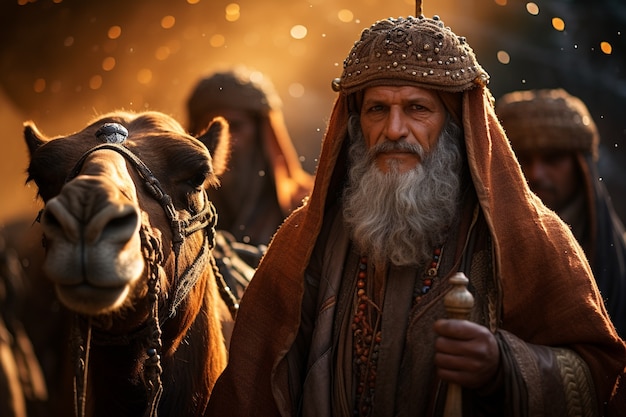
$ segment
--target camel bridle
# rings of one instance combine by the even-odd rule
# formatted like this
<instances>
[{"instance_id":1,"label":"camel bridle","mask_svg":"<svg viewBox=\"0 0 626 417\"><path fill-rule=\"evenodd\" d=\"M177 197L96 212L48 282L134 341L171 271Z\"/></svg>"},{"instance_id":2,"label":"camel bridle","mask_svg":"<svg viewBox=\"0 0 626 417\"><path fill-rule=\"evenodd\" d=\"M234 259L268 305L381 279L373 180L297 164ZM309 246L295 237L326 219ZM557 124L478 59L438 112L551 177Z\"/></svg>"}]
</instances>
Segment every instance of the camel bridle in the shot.
<instances>
[{"instance_id":1,"label":"camel bridle","mask_svg":"<svg viewBox=\"0 0 626 417\"><path fill-rule=\"evenodd\" d=\"M173 297L168 297L167 314L162 320L159 316L159 302L161 290L159 277L163 270L163 260L162 241L151 232L150 228L143 219L140 234L142 251L148 273L147 294L149 305L149 316L142 328L128 336L117 337L101 336L103 344L128 344L131 340L143 337L148 339L143 366L143 380L147 393L147 407L143 416L156 417L158 406L163 389L161 378L162 371L160 355L162 349L161 326L164 321L176 315L176 310L185 299L206 268L210 266L214 273L220 295L227 305L234 319L238 308L238 302L219 270L212 252L215 245L215 228L217 221L217 213L205 190L202 191L204 203L203 209L186 219L180 219L170 196L166 193L158 180L144 162L123 144L119 143L106 143L93 147L82 155L66 179L66 183L78 176L87 157L93 153L102 150L111 150L120 154L131 164L142 180L145 187L154 199L160 203L169 221L172 234L172 247L175 259L173 286ZM86 319L77 315L72 332L72 344L75 358L74 395L75 413L77 417L84 417L86 412L87 379L90 348L92 340L92 317L87 317L87 327L84 335L80 328L80 321ZM204 233L204 242L195 260L179 275L179 254L186 238L197 232ZM120 124L113 124L120 128L124 129Z\"/></svg>"}]
</instances>

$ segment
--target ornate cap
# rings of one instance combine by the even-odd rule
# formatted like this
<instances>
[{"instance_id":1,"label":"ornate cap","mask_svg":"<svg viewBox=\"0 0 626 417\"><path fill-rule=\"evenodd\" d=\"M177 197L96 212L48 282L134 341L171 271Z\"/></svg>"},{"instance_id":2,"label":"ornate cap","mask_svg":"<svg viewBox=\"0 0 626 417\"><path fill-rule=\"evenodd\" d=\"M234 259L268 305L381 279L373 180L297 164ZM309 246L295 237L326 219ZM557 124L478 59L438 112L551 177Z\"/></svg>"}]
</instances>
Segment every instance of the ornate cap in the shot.
<instances>
[{"instance_id":1,"label":"ornate cap","mask_svg":"<svg viewBox=\"0 0 626 417\"><path fill-rule=\"evenodd\" d=\"M585 104L578 98L571 95L562 89L544 89L540 90L516 91L504 95L496 103L496 112L515 151L551 150L580 151L597 156L599 136L596 126Z\"/></svg>"},{"instance_id":2,"label":"ornate cap","mask_svg":"<svg viewBox=\"0 0 626 417\"><path fill-rule=\"evenodd\" d=\"M349 94L370 86L379 85L413 84L429 88L452 92L461 92L479 85L487 85L490 76L479 64L472 49L467 43L464 37L458 36L435 15L431 20L421 15L416 18L411 16L380 20L362 31L360 39L354 45L344 63L341 78L333 80L333 89Z\"/></svg>"},{"instance_id":3,"label":"ornate cap","mask_svg":"<svg viewBox=\"0 0 626 417\"><path fill-rule=\"evenodd\" d=\"M282 106L282 102L271 81L261 72L251 70L243 66L238 66L228 70L216 72L198 81L187 101L187 109L190 127L190 131L196 131L205 124L208 116L225 109L245 110L267 115L271 110L279 110Z\"/></svg>"}]
</instances>

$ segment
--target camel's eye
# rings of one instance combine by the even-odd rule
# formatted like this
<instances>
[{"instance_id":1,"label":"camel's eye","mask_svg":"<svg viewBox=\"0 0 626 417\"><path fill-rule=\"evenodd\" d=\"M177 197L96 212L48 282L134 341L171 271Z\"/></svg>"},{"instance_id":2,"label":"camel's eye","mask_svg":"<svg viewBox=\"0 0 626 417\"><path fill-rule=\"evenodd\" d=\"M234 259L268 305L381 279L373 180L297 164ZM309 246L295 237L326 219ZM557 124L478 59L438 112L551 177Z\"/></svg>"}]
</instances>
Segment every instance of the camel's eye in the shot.
<instances>
[{"instance_id":1,"label":"camel's eye","mask_svg":"<svg viewBox=\"0 0 626 417\"><path fill-rule=\"evenodd\" d=\"M199 172L191 178L189 179L188 184L193 188L197 190L203 189L202 188L206 181L208 176L208 172Z\"/></svg>"}]
</instances>

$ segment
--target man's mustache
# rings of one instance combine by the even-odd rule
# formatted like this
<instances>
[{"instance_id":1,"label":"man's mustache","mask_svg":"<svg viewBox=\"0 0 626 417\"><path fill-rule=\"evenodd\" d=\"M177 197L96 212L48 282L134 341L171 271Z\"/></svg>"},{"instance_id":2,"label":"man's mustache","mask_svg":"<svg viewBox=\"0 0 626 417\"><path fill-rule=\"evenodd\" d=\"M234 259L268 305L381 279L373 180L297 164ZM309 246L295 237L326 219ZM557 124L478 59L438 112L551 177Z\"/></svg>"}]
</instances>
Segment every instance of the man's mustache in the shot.
<instances>
[{"instance_id":1,"label":"man's mustache","mask_svg":"<svg viewBox=\"0 0 626 417\"><path fill-rule=\"evenodd\" d=\"M381 153L397 152L412 153L419 155L420 159L424 159L425 155L425 152L422 146L418 144L410 144L405 142L399 141L386 141L375 145L371 148L369 152L372 157L374 157Z\"/></svg>"}]
</instances>

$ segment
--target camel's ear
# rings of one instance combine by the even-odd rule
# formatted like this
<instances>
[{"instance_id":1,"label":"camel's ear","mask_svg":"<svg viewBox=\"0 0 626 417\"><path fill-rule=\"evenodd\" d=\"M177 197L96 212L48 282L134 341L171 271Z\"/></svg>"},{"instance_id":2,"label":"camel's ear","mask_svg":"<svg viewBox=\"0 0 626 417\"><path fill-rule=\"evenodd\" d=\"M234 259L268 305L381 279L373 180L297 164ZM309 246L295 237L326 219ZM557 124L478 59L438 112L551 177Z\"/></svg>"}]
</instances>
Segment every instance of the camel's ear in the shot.
<instances>
[{"instance_id":1,"label":"camel's ear","mask_svg":"<svg viewBox=\"0 0 626 417\"><path fill-rule=\"evenodd\" d=\"M36 150L42 145L47 142L47 138L38 130L33 121L28 121L24 123L24 138L29 151L30 156L32 157Z\"/></svg>"},{"instance_id":2,"label":"camel's ear","mask_svg":"<svg viewBox=\"0 0 626 417\"><path fill-rule=\"evenodd\" d=\"M207 148L211 154L214 173L219 176L226 170L230 157L231 150L230 141L230 136L227 121L222 117L215 117L209 124L205 131L197 137Z\"/></svg>"}]
</instances>

